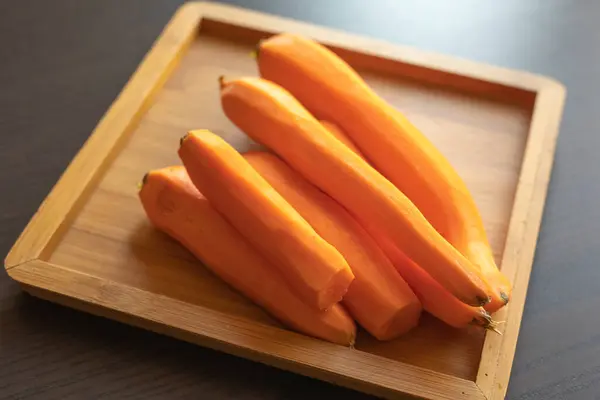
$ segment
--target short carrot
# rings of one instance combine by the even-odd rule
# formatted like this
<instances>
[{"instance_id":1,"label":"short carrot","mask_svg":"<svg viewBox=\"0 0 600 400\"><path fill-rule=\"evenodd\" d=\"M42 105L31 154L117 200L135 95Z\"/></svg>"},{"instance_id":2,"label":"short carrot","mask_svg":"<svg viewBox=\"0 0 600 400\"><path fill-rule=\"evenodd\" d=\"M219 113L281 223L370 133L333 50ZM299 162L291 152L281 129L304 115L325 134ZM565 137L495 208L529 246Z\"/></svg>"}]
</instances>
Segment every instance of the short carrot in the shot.
<instances>
[{"instance_id":1,"label":"short carrot","mask_svg":"<svg viewBox=\"0 0 600 400\"><path fill-rule=\"evenodd\" d=\"M183 167L179 166L152 171L146 175L139 196L150 221L158 228L177 240L203 262L214 273L286 325L299 332L339 344L348 346L354 343L356 328L352 320L341 305L337 304L326 311L320 311L308 306L288 288L288 284L277 269L262 255L228 222L219 214L202 194L194 186Z\"/></svg>"},{"instance_id":2,"label":"short carrot","mask_svg":"<svg viewBox=\"0 0 600 400\"><path fill-rule=\"evenodd\" d=\"M322 126L326 128L326 130L343 143L351 150L362 158L366 160L364 156L360 151L353 141L335 124L325 120L321 120L320 122Z\"/></svg>"},{"instance_id":3,"label":"short carrot","mask_svg":"<svg viewBox=\"0 0 600 400\"><path fill-rule=\"evenodd\" d=\"M354 274L355 278L342 302L356 321L371 334L379 340L389 340L409 331L417 325L421 311L421 304L413 292L369 234L362 228L348 212L335 201L315 187L275 155L264 152L251 152L243 155L255 170L261 174L311 225L321 237L334 246L347 261Z\"/></svg>"},{"instance_id":4,"label":"short carrot","mask_svg":"<svg viewBox=\"0 0 600 400\"><path fill-rule=\"evenodd\" d=\"M328 308L342 299L354 277L347 263L335 248L321 238L290 204L263 178L250 165L238 152L220 137L206 130L191 132L182 139L179 154L194 184L220 213L254 245L268 257L280 269L292 288L310 305L321 310Z\"/></svg>"}]
</instances>

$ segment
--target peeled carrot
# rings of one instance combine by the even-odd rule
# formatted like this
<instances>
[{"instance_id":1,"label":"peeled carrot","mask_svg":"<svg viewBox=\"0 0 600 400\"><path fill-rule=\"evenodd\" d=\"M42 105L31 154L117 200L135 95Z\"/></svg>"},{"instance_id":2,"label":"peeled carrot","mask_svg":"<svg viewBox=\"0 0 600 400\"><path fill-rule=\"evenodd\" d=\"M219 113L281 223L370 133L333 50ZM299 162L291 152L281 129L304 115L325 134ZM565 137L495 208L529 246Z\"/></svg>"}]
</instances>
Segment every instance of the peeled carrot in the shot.
<instances>
[{"instance_id":1,"label":"peeled carrot","mask_svg":"<svg viewBox=\"0 0 600 400\"><path fill-rule=\"evenodd\" d=\"M343 303L356 321L375 337L380 340L389 340L409 331L417 325L421 311L421 304L406 282L401 278L385 255L368 233L361 227L347 211L336 202L307 181L276 156L265 152L250 152L243 156L256 171L262 175L300 214L316 231L319 235L338 250L346 260L355 275L355 279L343 299Z\"/></svg>"},{"instance_id":2,"label":"peeled carrot","mask_svg":"<svg viewBox=\"0 0 600 400\"><path fill-rule=\"evenodd\" d=\"M478 306L488 302L485 284L478 275L479 271L437 232L408 198L392 184L355 153L329 133L292 95L278 85L259 78L244 78L226 82L222 81L221 102L226 115L240 128L252 138L270 148L314 184L336 200L354 215L368 231L381 232L412 259L429 272L431 276L463 302Z\"/></svg>"},{"instance_id":3,"label":"peeled carrot","mask_svg":"<svg viewBox=\"0 0 600 400\"><path fill-rule=\"evenodd\" d=\"M495 329L496 324L484 308L470 306L458 300L437 282L425 271L384 238L378 238L378 242L399 273L406 281L420 300L425 310L447 324L456 328L463 328L469 325L477 325L489 329Z\"/></svg>"},{"instance_id":4,"label":"peeled carrot","mask_svg":"<svg viewBox=\"0 0 600 400\"><path fill-rule=\"evenodd\" d=\"M281 34L262 41L258 51L258 63L261 76L282 86L290 92L314 115L339 125L378 171L386 177L412 201L436 229L455 247L480 270L488 285L492 302L485 307L491 311L496 310L508 302L512 288L509 280L500 272L495 263L478 209L466 185L449 162L429 140L403 115L375 93L349 65L328 49L311 40L293 34Z\"/></svg>"},{"instance_id":5,"label":"peeled carrot","mask_svg":"<svg viewBox=\"0 0 600 400\"><path fill-rule=\"evenodd\" d=\"M202 261L214 273L286 325L297 331L332 342L348 346L354 343L357 328L342 306L336 304L326 311L319 311L307 305L289 289L287 283L277 269L256 250L212 207L208 201L194 186L183 167L171 167L147 173L139 195L146 212L151 222L183 245Z\"/></svg>"},{"instance_id":6,"label":"peeled carrot","mask_svg":"<svg viewBox=\"0 0 600 400\"><path fill-rule=\"evenodd\" d=\"M342 299L354 277L347 263L337 250L318 235L314 230L282 196L278 194L266 180L260 176L236 150L215 134L205 130L191 132L182 139L179 154L193 182L221 214L252 243L265 254L279 267L291 286L308 304L319 309L326 309Z\"/></svg>"},{"instance_id":7,"label":"peeled carrot","mask_svg":"<svg viewBox=\"0 0 600 400\"><path fill-rule=\"evenodd\" d=\"M328 121L322 120L320 122L322 126L326 128L329 133L330 133L339 140L347 146L351 150L362 158L365 159L365 158L362 154L358 148L350 138L336 125Z\"/></svg>"}]
</instances>

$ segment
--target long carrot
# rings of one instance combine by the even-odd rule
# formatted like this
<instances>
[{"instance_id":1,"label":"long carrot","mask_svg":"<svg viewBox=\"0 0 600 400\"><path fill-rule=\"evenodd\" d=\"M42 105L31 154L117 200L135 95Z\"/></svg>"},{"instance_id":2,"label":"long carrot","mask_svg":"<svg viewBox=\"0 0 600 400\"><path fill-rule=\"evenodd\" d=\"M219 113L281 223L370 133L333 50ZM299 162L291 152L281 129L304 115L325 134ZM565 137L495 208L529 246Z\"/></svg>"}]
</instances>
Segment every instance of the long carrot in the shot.
<instances>
[{"instance_id":1,"label":"long carrot","mask_svg":"<svg viewBox=\"0 0 600 400\"><path fill-rule=\"evenodd\" d=\"M326 311L319 311L307 305L291 291L279 271L256 250L212 207L208 201L194 186L183 167L170 167L148 173L139 194L143 206L151 222L157 227L176 239L204 263L214 273L286 325L302 333L336 343L348 346L354 343L357 328L342 306L336 304Z\"/></svg>"},{"instance_id":2,"label":"long carrot","mask_svg":"<svg viewBox=\"0 0 600 400\"><path fill-rule=\"evenodd\" d=\"M421 311L421 304L411 289L395 270L392 264L368 233L361 227L347 211L331 198L311 184L276 156L265 152L251 152L243 155L256 171L260 173L311 225L321 237L334 246L346 260L354 273L355 278L342 302L356 321L375 337L380 340L393 339L410 330L417 325Z\"/></svg>"},{"instance_id":3,"label":"long carrot","mask_svg":"<svg viewBox=\"0 0 600 400\"><path fill-rule=\"evenodd\" d=\"M258 51L258 63L261 76L282 86L289 91L314 115L337 124L343 129L376 169L386 177L410 199L441 234L480 270L490 287L491 302L485 308L493 312L507 303L511 292L511 284L496 266L479 211L465 183L449 162L433 144L401 113L376 94L348 64L328 49L311 40L293 34L281 34L262 41Z\"/></svg>"},{"instance_id":4,"label":"long carrot","mask_svg":"<svg viewBox=\"0 0 600 400\"><path fill-rule=\"evenodd\" d=\"M271 259L280 269L292 288L310 305L319 309L326 309L342 299L354 277L347 263L337 250L319 236L291 205L268 184L233 147L216 135L205 130L191 132L182 139L179 154L193 182L221 214L252 243Z\"/></svg>"},{"instance_id":5,"label":"long carrot","mask_svg":"<svg viewBox=\"0 0 600 400\"><path fill-rule=\"evenodd\" d=\"M425 310L447 324L456 328L463 328L471 324L480 326L488 329L495 330L496 324L484 308L470 306L458 300L438 283L431 276L384 238L378 238L378 242L381 246L387 256L400 274L410 286L421 302Z\"/></svg>"},{"instance_id":6,"label":"long carrot","mask_svg":"<svg viewBox=\"0 0 600 400\"><path fill-rule=\"evenodd\" d=\"M358 148L350 138L335 124L325 120L321 120L320 122L327 130L330 133L344 144L355 153L362 158L366 160L364 156Z\"/></svg>"},{"instance_id":7,"label":"long carrot","mask_svg":"<svg viewBox=\"0 0 600 400\"><path fill-rule=\"evenodd\" d=\"M408 198L384 177L332 135L287 91L275 84L259 78L245 78L226 82L222 80L221 101L226 115L240 128L255 140L269 147L309 180L336 200L352 213L367 230L380 231L412 259L429 272L431 276L463 302L478 306L489 302L485 283L480 279L479 271L437 232Z\"/></svg>"}]
</instances>

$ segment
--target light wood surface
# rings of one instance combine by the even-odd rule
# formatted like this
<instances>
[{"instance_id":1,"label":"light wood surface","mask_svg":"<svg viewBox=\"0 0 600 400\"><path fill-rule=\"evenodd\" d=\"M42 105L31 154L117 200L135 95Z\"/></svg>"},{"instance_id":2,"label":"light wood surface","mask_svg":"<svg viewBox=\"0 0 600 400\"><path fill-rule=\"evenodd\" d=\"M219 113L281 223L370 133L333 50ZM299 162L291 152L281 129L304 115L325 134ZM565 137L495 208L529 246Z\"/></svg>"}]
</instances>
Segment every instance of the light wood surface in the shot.
<instances>
[{"instance_id":1,"label":"light wood surface","mask_svg":"<svg viewBox=\"0 0 600 400\"><path fill-rule=\"evenodd\" d=\"M214 348L389 398L404 393L431 398L502 398L505 393L521 318L564 97L563 87L539 76L476 64L389 45L291 21L218 5L188 4L178 12L140 68L28 226L5 261L10 275L38 296ZM256 74L256 66L249 54L258 39L283 29L305 34L332 45L357 68L373 88L402 111L446 154L467 182L482 213L497 260L516 286L512 303L496 317L506 320L503 336L486 335L474 328L462 331L452 329L426 316L420 328L392 342L378 342L361 331L354 350L291 334L263 312L215 278L178 245L149 226L137 198L137 184L147 170L179 163L176 152L179 138L189 129L207 128L219 133L239 150L257 147L225 118L219 107L217 77Z\"/></svg>"}]
</instances>

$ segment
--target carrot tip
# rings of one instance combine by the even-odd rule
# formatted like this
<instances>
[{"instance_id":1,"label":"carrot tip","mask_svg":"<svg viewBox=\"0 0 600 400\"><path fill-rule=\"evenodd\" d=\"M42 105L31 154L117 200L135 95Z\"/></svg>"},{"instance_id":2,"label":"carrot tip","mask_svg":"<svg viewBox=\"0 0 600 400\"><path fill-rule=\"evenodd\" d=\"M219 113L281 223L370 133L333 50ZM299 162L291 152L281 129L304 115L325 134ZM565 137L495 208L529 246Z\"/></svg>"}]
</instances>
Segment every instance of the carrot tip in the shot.
<instances>
[{"instance_id":1,"label":"carrot tip","mask_svg":"<svg viewBox=\"0 0 600 400\"><path fill-rule=\"evenodd\" d=\"M189 135L189 133L186 133L185 135L180 138L180 146L182 146L184 142L187 138Z\"/></svg>"},{"instance_id":2,"label":"carrot tip","mask_svg":"<svg viewBox=\"0 0 600 400\"><path fill-rule=\"evenodd\" d=\"M509 297L504 291L500 292L500 296L505 305L509 302L510 298Z\"/></svg>"},{"instance_id":3,"label":"carrot tip","mask_svg":"<svg viewBox=\"0 0 600 400\"><path fill-rule=\"evenodd\" d=\"M470 324L476 326L483 327L481 328L487 329L496 328L498 323L494 321L489 313L485 310L481 308L479 310L479 314L478 316L473 318Z\"/></svg>"},{"instance_id":4,"label":"carrot tip","mask_svg":"<svg viewBox=\"0 0 600 400\"><path fill-rule=\"evenodd\" d=\"M139 191L140 190L142 189L142 188L147 182L149 176L149 172L148 172L146 173L145 173L141 181L142 182L139 182L137 186Z\"/></svg>"},{"instance_id":5,"label":"carrot tip","mask_svg":"<svg viewBox=\"0 0 600 400\"><path fill-rule=\"evenodd\" d=\"M493 323L493 320L491 316L485 309L481 308L480 311L480 315L488 324Z\"/></svg>"},{"instance_id":6,"label":"carrot tip","mask_svg":"<svg viewBox=\"0 0 600 400\"><path fill-rule=\"evenodd\" d=\"M478 296L477 299L477 305L479 306L483 306L487 304L491 301L491 297L489 297L483 298Z\"/></svg>"},{"instance_id":7,"label":"carrot tip","mask_svg":"<svg viewBox=\"0 0 600 400\"><path fill-rule=\"evenodd\" d=\"M258 59L258 58L260 54L260 49L262 44L265 39L260 39L262 40L259 40L255 47L255 48L253 52L256 59Z\"/></svg>"},{"instance_id":8,"label":"carrot tip","mask_svg":"<svg viewBox=\"0 0 600 400\"><path fill-rule=\"evenodd\" d=\"M218 81L220 89L223 89L225 85L225 77L222 75L218 77Z\"/></svg>"}]
</instances>

